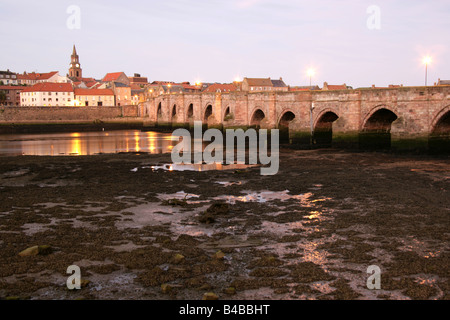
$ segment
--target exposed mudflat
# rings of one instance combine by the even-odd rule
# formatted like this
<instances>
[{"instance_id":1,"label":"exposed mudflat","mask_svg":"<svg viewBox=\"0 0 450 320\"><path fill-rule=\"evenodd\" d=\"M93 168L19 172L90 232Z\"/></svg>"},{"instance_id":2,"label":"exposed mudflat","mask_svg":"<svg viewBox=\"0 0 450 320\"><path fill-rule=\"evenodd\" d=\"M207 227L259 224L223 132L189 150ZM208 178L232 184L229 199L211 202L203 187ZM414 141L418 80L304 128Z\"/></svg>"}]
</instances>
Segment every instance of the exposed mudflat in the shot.
<instances>
[{"instance_id":1,"label":"exposed mudflat","mask_svg":"<svg viewBox=\"0 0 450 320\"><path fill-rule=\"evenodd\" d=\"M280 172L274 176L261 176L259 167L218 171L173 171L156 169L170 162L170 155L127 154L74 157L14 157L0 158L0 299L201 299L206 292L214 292L221 299L449 299L450 158L376 153L354 153L332 149L311 151L282 150L280 154ZM66 286L69 265L79 265L84 282L81 290L69 291ZM381 290L367 289L367 267L375 265L381 269ZM53 249L51 253L23 257L17 254L29 247L47 245Z\"/></svg>"}]
</instances>

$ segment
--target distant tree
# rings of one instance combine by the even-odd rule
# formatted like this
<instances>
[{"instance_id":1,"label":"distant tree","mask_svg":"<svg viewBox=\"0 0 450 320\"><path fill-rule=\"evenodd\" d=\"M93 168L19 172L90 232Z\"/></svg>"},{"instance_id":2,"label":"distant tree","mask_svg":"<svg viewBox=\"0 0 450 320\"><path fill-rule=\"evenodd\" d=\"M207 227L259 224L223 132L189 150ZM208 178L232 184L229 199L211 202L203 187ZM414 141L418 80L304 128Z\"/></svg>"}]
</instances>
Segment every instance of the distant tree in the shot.
<instances>
[{"instance_id":1,"label":"distant tree","mask_svg":"<svg viewBox=\"0 0 450 320\"><path fill-rule=\"evenodd\" d=\"M7 96L5 92L6 91L0 90L0 105L1 105L5 103L7 99Z\"/></svg>"},{"instance_id":2,"label":"distant tree","mask_svg":"<svg viewBox=\"0 0 450 320\"><path fill-rule=\"evenodd\" d=\"M0 81L0 85L2 85L3 87L4 83L3 81L2 81Z\"/></svg>"}]
</instances>

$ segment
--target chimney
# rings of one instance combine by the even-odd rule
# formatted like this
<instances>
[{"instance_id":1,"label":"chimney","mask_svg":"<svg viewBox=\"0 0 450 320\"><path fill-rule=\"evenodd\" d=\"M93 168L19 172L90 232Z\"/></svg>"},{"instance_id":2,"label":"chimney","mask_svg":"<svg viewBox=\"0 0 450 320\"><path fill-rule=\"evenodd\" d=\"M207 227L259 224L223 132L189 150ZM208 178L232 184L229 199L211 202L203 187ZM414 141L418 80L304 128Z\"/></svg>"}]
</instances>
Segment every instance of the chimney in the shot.
<instances>
[{"instance_id":1,"label":"chimney","mask_svg":"<svg viewBox=\"0 0 450 320\"><path fill-rule=\"evenodd\" d=\"M375 88L375 84L372 84L372 88Z\"/></svg>"},{"instance_id":2,"label":"chimney","mask_svg":"<svg viewBox=\"0 0 450 320\"><path fill-rule=\"evenodd\" d=\"M328 83L326 82L324 82L322 90L328 90Z\"/></svg>"}]
</instances>

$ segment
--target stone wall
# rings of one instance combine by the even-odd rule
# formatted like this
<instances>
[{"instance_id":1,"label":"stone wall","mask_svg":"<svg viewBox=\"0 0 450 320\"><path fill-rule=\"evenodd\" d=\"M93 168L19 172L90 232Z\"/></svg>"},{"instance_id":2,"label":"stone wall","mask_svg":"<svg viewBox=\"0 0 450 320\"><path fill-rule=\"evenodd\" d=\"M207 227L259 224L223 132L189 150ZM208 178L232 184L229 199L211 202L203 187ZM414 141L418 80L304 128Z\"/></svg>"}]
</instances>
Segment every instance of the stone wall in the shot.
<instances>
[{"instance_id":1,"label":"stone wall","mask_svg":"<svg viewBox=\"0 0 450 320\"><path fill-rule=\"evenodd\" d=\"M95 106L89 107L29 107L21 106L19 107L0 107L0 122L7 123L40 123L48 121L49 122L65 122L63 121L72 122L76 121L83 122L91 122L97 120L101 120L116 119L126 117L139 117L139 110L138 106L131 106L99 107Z\"/></svg>"}]
</instances>

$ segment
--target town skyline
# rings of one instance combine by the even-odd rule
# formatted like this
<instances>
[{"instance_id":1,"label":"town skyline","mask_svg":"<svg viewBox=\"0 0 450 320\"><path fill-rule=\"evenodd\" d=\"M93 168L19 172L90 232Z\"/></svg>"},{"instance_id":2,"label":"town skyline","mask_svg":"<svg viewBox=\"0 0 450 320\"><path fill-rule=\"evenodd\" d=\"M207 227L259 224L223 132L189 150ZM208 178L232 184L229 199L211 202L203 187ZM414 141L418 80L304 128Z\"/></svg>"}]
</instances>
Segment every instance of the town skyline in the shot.
<instances>
[{"instance_id":1,"label":"town skyline","mask_svg":"<svg viewBox=\"0 0 450 320\"><path fill-rule=\"evenodd\" d=\"M0 22L2 37L10 44L0 52L1 70L10 70L18 73L59 71L64 76L69 66L68 54L75 43L86 76L101 79L106 73L124 71L128 76L138 72L152 80L181 82L191 81L230 83L245 77L283 79L289 86L309 85L308 68L314 68L315 74L312 78L312 84L321 86L324 82L361 87L401 84L408 86L423 85L425 69L422 60L426 55L433 57L428 71L429 84L449 77L450 65L444 58L448 51L449 34L445 32L449 24L446 16L450 10L450 4L435 0L432 5L412 0L407 6L385 1L356 3L348 1L338 4L327 1L308 5L301 1L247 1L215 2L173 1L169 3L136 2L134 6L124 7L119 2L111 1L95 4L84 1L73 3L64 1L41 4L31 3L25 7L8 0L0 5L6 17ZM74 7L79 9L79 26L69 27L77 11L69 11ZM40 13L39 23L32 26L31 14ZM6 25L15 30L14 37L6 31ZM34 30L33 37L29 38L30 30Z\"/></svg>"}]
</instances>

